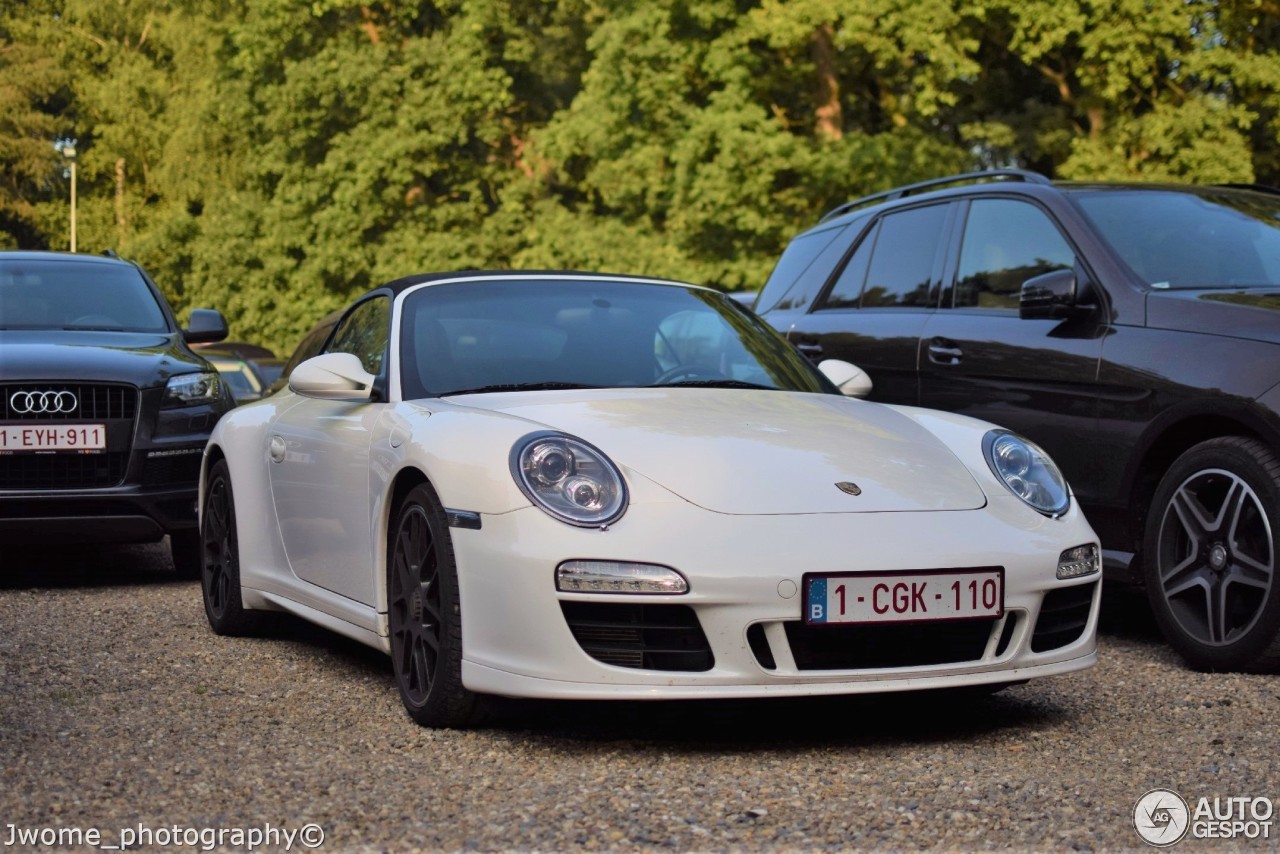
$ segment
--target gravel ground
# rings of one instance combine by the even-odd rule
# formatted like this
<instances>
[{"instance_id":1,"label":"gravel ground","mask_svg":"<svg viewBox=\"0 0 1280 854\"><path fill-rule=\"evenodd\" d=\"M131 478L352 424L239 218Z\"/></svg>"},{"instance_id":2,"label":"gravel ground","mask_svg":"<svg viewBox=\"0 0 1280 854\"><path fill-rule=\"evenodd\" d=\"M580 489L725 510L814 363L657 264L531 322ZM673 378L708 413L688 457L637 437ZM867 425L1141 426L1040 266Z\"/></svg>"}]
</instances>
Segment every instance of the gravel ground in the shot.
<instances>
[{"instance_id":1,"label":"gravel ground","mask_svg":"<svg viewBox=\"0 0 1280 854\"><path fill-rule=\"evenodd\" d=\"M6 848L16 829L99 829L103 846L132 841L120 829L285 829L319 825L327 851L638 849L721 850L976 849L1107 850L1144 848L1131 825L1134 802L1153 786L1171 787L1186 797L1280 797L1280 677L1194 673L1161 645L1149 618L1131 596L1108 594L1099 668L1014 688L992 697L918 696L691 704L511 703L497 724L479 732L436 732L418 728L402 713L388 660L375 652L287 618L265 639L221 639L207 629L197 583L173 581L164 549L148 548L0 552L0 848ZM1215 846L1276 850L1276 839ZM252 839L223 836L226 849L244 849ZM1187 840L1178 847L1205 850L1215 843Z\"/></svg>"}]
</instances>

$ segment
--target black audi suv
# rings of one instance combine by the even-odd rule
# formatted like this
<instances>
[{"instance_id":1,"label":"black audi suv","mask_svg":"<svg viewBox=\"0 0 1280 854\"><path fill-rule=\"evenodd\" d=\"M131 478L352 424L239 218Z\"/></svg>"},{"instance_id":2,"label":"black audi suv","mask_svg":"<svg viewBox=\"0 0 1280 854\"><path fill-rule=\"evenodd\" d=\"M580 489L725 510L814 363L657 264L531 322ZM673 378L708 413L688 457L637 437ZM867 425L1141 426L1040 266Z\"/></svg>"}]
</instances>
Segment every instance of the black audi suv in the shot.
<instances>
[{"instance_id":1,"label":"black audi suv","mask_svg":"<svg viewBox=\"0 0 1280 854\"><path fill-rule=\"evenodd\" d=\"M872 380L871 400L947 410L999 423L1039 443L1057 460L1106 548L1108 577L1143 583L1165 636L1191 664L1205 669L1280 670L1280 222L1280 191L1263 187L1063 183L1021 170L953 176L893 190L844 204L789 243L753 307L812 359L840 358L861 366Z\"/></svg>"},{"instance_id":2,"label":"black audi suv","mask_svg":"<svg viewBox=\"0 0 1280 854\"><path fill-rule=\"evenodd\" d=\"M202 452L215 422L234 402L215 370L187 344L222 340L228 333L222 314L208 309L192 310L189 328L180 329L160 291L139 266L116 258L73 254L0 251L0 544L156 542L169 534L175 567L187 577L198 576L201 560L196 525L196 498Z\"/></svg>"}]
</instances>

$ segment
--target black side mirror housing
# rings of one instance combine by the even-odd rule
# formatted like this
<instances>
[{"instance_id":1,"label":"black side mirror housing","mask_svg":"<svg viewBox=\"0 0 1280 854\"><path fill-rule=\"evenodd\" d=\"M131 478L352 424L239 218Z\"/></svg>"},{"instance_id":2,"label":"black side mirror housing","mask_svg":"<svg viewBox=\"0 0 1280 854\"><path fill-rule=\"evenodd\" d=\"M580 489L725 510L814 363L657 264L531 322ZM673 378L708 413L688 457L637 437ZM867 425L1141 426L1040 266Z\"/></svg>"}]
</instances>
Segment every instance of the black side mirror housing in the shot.
<instances>
[{"instance_id":1,"label":"black side mirror housing","mask_svg":"<svg viewBox=\"0 0 1280 854\"><path fill-rule=\"evenodd\" d=\"M188 343L214 343L227 339L229 332L225 318L219 311L210 309L193 309L190 314L189 324L188 328L182 330L184 340Z\"/></svg>"},{"instance_id":2,"label":"black side mirror housing","mask_svg":"<svg viewBox=\"0 0 1280 854\"><path fill-rule=\"evenodd\" d=\"M1078 303L1079 289L1076 271L1069 269L1060 269L1039 275L1025 281L1020 288L1019 314L1022 319L1065 319L1077 316L1089 308Z\"/></svg>"}]
</instances>

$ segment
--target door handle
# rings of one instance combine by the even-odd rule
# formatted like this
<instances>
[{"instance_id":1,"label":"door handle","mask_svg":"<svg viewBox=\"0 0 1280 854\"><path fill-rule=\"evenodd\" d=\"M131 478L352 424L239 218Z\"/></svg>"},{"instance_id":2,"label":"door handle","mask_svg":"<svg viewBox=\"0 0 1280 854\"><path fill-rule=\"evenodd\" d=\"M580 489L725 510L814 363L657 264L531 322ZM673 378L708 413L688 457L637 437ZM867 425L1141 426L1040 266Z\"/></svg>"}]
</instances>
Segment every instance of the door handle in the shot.
<instances>
[{"instance_id":1,"label":"door handle","mask_svg":"<svg viewBox=\"0 0 1280 854\"><path fill-rule=\"evenodd\" d=\"M931 362L940 365L957 365L961 363L963 355L962 349L949 339L933 338L928 345L928 357Z\"/></svg>"},{"instance_id":2,"label":"door handle","mask_svg":"<svg viewBox=\"0 0 1280 854\"><path fill-rule=\"evenodd\" d=\"M823 349L820 343L796 343L795 345L802 355L812 360L821 357L823 353Z\"/></svg>"}]
</instances>

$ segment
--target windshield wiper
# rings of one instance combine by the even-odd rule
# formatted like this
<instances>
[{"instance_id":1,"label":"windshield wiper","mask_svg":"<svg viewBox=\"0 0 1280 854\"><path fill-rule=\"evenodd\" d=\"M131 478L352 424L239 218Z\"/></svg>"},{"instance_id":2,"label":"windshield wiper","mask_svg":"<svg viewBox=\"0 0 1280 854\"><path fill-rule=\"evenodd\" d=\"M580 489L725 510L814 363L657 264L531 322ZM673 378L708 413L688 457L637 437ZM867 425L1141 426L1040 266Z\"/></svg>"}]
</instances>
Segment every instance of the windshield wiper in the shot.
<instances>
[{"instance_id":1,"label":"windshield wiper","mask_svg":"<svg viewBox=\"0 0 1280 854\"><path fill-rule=\"evenodd\" d=\"M776 387L739 380L724 378L710 379L687 380L665 383L651 387L655 388L676 387L738 388L770 390L781 390Z\"/></svg>"},{"instance_id":2,"label":"windshield wiper","mask_svg":"<svg viewBox=\"0 0 1280 854\"><path fill-rule=\"evenodd\" d=\"M516 391L564 390L601 388L601 386L581 383L547 381L545 382L511 383L495 384L454 390L442 393L440 396Z\"/></svg>"}]
</instances>

